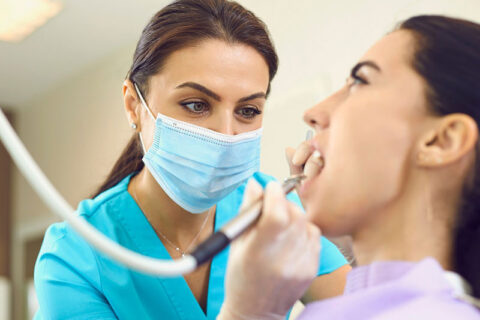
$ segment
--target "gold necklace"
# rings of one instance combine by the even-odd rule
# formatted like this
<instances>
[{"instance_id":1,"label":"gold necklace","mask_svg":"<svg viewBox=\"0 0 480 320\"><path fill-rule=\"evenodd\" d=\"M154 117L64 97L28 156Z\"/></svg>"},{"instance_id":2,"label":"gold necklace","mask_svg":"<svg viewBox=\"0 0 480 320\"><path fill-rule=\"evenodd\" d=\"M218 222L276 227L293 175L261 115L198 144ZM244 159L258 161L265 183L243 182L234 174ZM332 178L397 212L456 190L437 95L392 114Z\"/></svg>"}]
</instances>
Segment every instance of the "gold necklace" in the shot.
<instances>
[{"instance_id":1,"label":"gold necklace","mask_svg":"<svg viewBox=\"0 0 480 320\"><path fill-rule=\"evenodd\" d=\"M198 232L190 243L185 250L183 250L178 246L176 245L170 240L159 230L155 230L167 243L169 245L178 253L183 257L185 256L190 248L195 242L198 238L205 227L209 218L211 214L212 210L210 209ZM142 210L143 213L144 211L141 207L139 199L136 193L136 188L132 187L132 188L134 199L141 210ZM144 213L145 217L148 217L145 215Z\"/></svg>"}]
</instances>

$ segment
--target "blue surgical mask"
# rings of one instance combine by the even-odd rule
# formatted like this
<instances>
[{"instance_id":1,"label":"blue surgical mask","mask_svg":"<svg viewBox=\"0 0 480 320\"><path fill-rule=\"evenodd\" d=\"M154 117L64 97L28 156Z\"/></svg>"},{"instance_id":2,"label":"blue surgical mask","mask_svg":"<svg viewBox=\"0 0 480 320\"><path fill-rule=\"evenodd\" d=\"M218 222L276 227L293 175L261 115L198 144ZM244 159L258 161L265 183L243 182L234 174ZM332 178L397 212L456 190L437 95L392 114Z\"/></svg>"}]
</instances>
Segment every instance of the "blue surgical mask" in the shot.
<instances>
[{"instance_id":1,"label":"blue surgical mask","mask_svg":"<svg viewBox=\"0 0 480 320\"><path fill-rule=\"evenodd\" d=\"M155 118L143 98L137 86L134 85L143 105L155 122L154 136L152 145L144 155L143 160L149 171L169 197L184 209L192 213L202 213L213 206L243 183L259 170L260 162L260 144L262 132L261 128L256 130L236 135L226 135L198 126L159 114ZM142 138L140 133L142 145L145 150Z\"/></svg>"}]
</instances>

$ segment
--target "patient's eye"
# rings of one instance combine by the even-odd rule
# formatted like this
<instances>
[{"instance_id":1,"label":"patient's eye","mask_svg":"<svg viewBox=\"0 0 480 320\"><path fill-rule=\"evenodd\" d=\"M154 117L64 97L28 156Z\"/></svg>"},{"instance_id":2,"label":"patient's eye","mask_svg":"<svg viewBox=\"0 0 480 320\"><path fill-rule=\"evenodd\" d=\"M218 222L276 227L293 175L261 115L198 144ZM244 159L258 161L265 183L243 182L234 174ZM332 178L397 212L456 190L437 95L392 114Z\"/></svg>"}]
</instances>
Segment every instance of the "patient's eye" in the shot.
<instances>
[{"instance_id":1,"label":"patient's eye","mask_svg":"<svg viewBox=\"0 0 480 320\"><path fill-rule=\"evenodd\" d=\"M360 85L365 85L369 84L368 80L367 79L364 75L361 75L361 70L367 66L371 66L371 63L370 63L364 62L366 63L359 63L351 70L350 77L346 79L347 85L350 88Z\"/></svg>"},{"instance_id":2,"label":"patient's eye","mask_svg":"<svg viewBox=\"0 0 480 320\"><path fill-rule=\"evenodd\" d=\"M351 73L350 77L346 79L347 85L348 87L352 87L356 85L361 85L368 84L368 81L364 78L363 77L358 75L356 71Z\"/></svg>"},{"instance_id":3,"label":"patient's eye","mask_svg":"<svg viewBox=\"0 0 480 320\"><path fill-rule=\"evenodd\" d=\"M356 77L352 79L352 85L361 84L368 84L368 82L364 79L358 76L356 76Z\"/></svg>"}]
</instances>

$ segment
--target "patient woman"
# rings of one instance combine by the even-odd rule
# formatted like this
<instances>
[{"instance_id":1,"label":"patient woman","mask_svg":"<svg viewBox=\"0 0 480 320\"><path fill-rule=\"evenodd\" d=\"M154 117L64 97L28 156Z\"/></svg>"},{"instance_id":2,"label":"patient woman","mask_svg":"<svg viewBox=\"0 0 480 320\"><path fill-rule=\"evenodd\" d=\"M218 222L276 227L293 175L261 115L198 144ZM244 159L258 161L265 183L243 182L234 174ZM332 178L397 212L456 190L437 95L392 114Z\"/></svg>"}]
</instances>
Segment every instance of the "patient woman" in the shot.
<instances>
[{"instance_id":1,"label":"patient woman","mask_svg":"<svg viewBox=\"0 0 480 320\"><path fill-rule=\"evenodd\" d=\"M233 245L227 271L226 300L219 319L281 319L292 302L301 296L315 274L319 249L317 239L319 230L329 236L352 234L358 266L348 274L346 290L343 296L309 304L298 319L480 319L479 307L480 287L480 166L478 138L480 119L480 25L467 21L438 16L418 16L408 20L373 46L353 68L347 84L337 92L305 113L304 120L317 131L310 144L300 146L293 155L292 170L299 170L304 162L309 176L299 190L307 211L307 218L293 205L286 202L277 184L269 184L266 189L263 215L257 225ZM245 203L262 194L261 188L253 180L247 187Z\"/></svg>"},{"instance_id":2,"label":"patient woman","mask_svg":"<svg viewBox=\"0 0 480 320\"><path fill-rule=\"evenodd\" d=\"M210 235L237 214L247 179L253 176L262 185L274 178L259 172L260 142L264 105L279 62L265 26L254 14L234 2L222 0L179 0L167 6L155 15L142 32L123 90L124 104L129 125L132 129L132 138L105 181L93 198L80 202L77 212L107 236L132 250L161 259L179 258ZM94 250L65 223L54 225L47 231L35 271L35 281L40 307L37 319L215 319L224 300L224 278L228 255L228 250L186 277L160 278L138 273L121 266ZM349 268L344 258L334 245L324 238L316 238L324 249L317 272L318 276L302 299L308 301L338 295L343 291L345 275ZM298 197L290 198L299 203Z\"/></svg>"}]
</instances>

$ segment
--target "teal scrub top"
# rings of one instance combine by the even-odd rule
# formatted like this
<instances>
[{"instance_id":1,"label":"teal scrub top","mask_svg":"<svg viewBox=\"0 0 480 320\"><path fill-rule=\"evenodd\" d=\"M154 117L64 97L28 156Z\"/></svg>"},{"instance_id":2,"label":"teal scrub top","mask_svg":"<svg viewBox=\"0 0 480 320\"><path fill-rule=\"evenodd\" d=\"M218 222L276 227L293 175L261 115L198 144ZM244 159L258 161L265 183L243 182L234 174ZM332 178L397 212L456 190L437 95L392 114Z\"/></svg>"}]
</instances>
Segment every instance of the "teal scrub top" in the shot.
<instances>
[{"instance_id":1,"label":"teal scrub top","mask_svg":"<svg viewBox=\"0 0 480 320\"><path fill-rule=\"evenodd\" d=\"M56 223L47 230L35 268L34 279L40 308L34 319L148 319L189 320L216 319L224 300L224 283L228 254L228 248L216 256L211 263L206 314L199 305L183 277L165 278L140 273L129 269L115 262L95 250L66 223ZM138 206L126 189L132 176L128 176L115 186L95 198L82 201L76 212L108 237L127 248L148 256L161 259L171 259L170 255ZM221 228L224 224L235 216L242 201L245 183L217 204L215 219L215 230ZM318 275L327 274L346 264L346 260L331 242L322 237L321 242L322 248ZM257 172L253 177L263 186L275 178ZM298 197L294 194L289 194L289 199L300 205Z\"/></svg>"}]
</instances>

